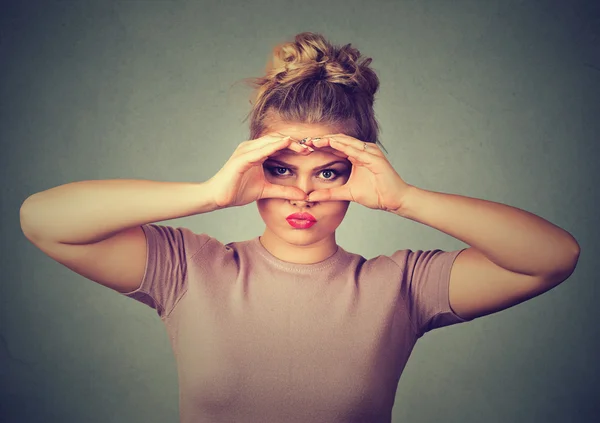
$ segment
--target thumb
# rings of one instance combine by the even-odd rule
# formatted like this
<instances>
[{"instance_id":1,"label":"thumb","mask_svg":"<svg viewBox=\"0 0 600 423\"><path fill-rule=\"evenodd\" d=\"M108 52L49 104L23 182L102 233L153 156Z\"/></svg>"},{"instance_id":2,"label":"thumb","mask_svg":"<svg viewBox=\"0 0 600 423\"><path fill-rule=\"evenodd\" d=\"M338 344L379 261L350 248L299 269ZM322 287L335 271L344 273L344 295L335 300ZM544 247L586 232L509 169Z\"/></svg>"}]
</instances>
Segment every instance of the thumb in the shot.
<instances>
[{"instance_id":1,"label":"thumb","mask_svg":"<svg viewBox=\"0 0 600 423\"><path fill-rule=\"evenodd\" d=\"M291 200L306 200L306 193L298 188L294 187L288 187L280 185L267 183L264 188L261 198L281 198Z\"/></svg>"}]
</instances>

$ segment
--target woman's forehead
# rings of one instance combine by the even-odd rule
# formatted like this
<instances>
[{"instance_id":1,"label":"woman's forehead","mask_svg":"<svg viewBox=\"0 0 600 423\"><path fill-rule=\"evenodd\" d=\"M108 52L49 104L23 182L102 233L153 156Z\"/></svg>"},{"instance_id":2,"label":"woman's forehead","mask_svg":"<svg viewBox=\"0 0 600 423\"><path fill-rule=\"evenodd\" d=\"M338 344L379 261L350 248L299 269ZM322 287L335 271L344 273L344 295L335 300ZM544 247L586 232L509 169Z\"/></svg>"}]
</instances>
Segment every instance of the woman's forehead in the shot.
<instances>
[{"instance_id":1,"label":"woman's forehead","mask_svg":"<svg viewBox=\"0 0 600 423\"><path fill-rule=\"evenodd\" d=\"M277 159L285 162L291 165L295 165L299 167L313 168L334 161L340 160L350 163L346 156L342 154L342 156L334 154L327 150L334 150L330 147L322 147L307 155L301 154L289 149L280 150L270 155L269 158Z\"/></svg>"},{"instance_id":2,"label":"woman's forehead","mask_svg":"<svg viewBox=\"0 0 600 423\"><path fill-rule=\"evenodd\" d=\"M312 123L292 122L272 119L269 123L265 131L266 133L271 132L278 132L284 136L291 136L294 140L298 141L306 137L317 137L325 135L330 135L344 132L345 125L337 124L339 125Z\"/></svg>"}]
</instances>

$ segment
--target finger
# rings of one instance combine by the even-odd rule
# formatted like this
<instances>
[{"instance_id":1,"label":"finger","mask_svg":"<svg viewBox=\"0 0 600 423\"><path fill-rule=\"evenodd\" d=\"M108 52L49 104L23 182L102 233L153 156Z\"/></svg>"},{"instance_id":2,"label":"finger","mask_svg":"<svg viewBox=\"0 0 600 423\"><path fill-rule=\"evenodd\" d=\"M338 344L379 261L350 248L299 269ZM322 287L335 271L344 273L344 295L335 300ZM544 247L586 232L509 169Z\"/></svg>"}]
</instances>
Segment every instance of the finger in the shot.
<instances>
[{"instance_id":1,"label":"finger","mask_svg":"<svg viewBox=\"0 0 600 423\"><path fill-rule=\"evenodd\" d=\"M240 159L248 163L252 163L253 165L260 164L267 160L269 156L278 151L288 147L292 142L290 137L285 137L285 138L278 140L265 144L261 147L248 150L240 154Z\"/></svg>"},{"instance_id":2,"label":"finger","mask_svg":"<svg viewBox=\"0 0 600 423\"><path fill-rule=\"evenodd\" d=\"M353 147L360 151L365 151L371 154L383 157L383 153L379 147L374 143L367 143L350 136L343 134L338 134L330 136L324 137L332 140L341 142L345 144ZM368 147L365 149L365 145Z\"/></svg>"},{"instance_id":3,"label":"finger","mask_svg":"<svg viewBox=\"0 0 600 423\"><path fill-rule=\"evenodd\" d=\"M291 142L289 144L286 148L302 155L307 155L311 153L309 152L315 151L309 145L301 144L295 140L293 137L277 132L274 134L283 138L287 137L291 138ZM265 145L267 144L262 144L261 147ZM284 151L284 148L280 149Z\"/></svg>"},{"instance_id":4,"label":"finger","mask_svg":"<svg viewBox=\"0 0 600 423\"><path fill-rule=\"evenodd\" d=\"M362 143L361 141L360 147L361 149L358 149L351 145L345 142L338 139L332 138L327 138L320 141L316 144L317 147L328 146L334 149L347 155L350 161L354 163L357 161L366 165L371 165L374 163L374 159L377 155L372 154L362 149Z\"/></svg>"},{"instance_id":5,"label":"finger","mask_svg":"<svg viewBox=\"0 0 600 423\"><path fill-rule=\"evenodd\" d=\"M256 139L243 142L238 146L237 150L241 155L249 151L258 149L273 143L277 143L286 138L286 137L277 133L270 133Z\"/></svg>"},{"instance_id":6,"label":"finger","mask_svg":"<svg viewBox=\"0 0 600 423\"><path fill-rule=\"evenodd\" d=\"M315 151L319 151L335 155L344 159L348 158L348 155L341 151L335 149L326 145L325 146L321 146L314 144L315 150Z\"/></svg>"},{"instance_id":7,"label":"finger","mask_svg":"<svg viewBox=\"0 0 600 423\"><path fill-rule=\"evenodd\" d=\"M308 137L301 139L296 138L292 137L292 140L297 142L300 146L312 147L312 144L314 140L318 140L321 138L319 137ZM284 136L286 135L278 132L277 134L281 134L279 135Z\"/></svg>"},{"instance_id":8,"label":"finger","mask_svg":"<svg viewBox=\"0 0 600 423\"><path fill-rule=\"evenodd\" d=\"M309 154L313 151L314 151L314 149L308 145L304 144L301 144L295 141L293 141L287 148L293 151L304 155Z\"/></svg>"},{"instance_id":9,"label":"finger","mask_svg":"<svg viewBox=\"0 0 600 423\"><path fill-rule=\"evenodd\" d=\"M298 155L305 156L311 154L314 150L313 148L299 144L292 139L287 145L277 149L271 153L270 152L270 157L274 158L284 154L289 154L290 151Z\"/></svg>"},{"instance_id":10,"label":"finger","mask_svg":"<svg viewBox=\"0 0 600 423\"><path fill-rule=\"evenodd\" d=\"M263 191L260 198L279 198L291 200L306 200L306 193L298 188L279 185L273 184L267 182Z\"/></svg>"},{"instance_id":11,"label":"finger","mask_svg":"<svg viewBox=\"0 0 600 423\"><path fill-rule=\"evenodd\" d=\"M311 138L305 138L305 142L301 143L296 139L290 136L292 140L292 143L287 148L293 151L304 155L314 151L314 150L310 145ZM278 132L276 133L282 136L282 137L286 137L287 135Z\"/></svg>"},{"instance_id":12,"label":"finger","mask_svg":"<svg viewBox=\"0 0 600 423\"><path fill-rule=\"evenodd\" d=\"M324 201L353 201L353 200L347 187L342 186L336 188L316 190L309 194L307 201L315 202Z\"/></svg>"}]
</instances>

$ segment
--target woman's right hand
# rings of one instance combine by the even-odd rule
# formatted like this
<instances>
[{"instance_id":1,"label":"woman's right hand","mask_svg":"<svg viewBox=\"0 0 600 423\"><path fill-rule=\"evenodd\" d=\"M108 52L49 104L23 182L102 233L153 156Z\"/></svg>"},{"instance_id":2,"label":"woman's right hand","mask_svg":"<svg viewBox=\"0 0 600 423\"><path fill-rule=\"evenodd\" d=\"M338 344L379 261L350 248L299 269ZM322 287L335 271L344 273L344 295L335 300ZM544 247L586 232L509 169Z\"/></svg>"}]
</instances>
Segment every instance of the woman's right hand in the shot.
<instances>
[{"instance_id":1,"label":"woman's right hand","mask_svg":"<svg viewBox=\"0 0 600 423\"><path fill-rule=\"evenodd\" d=\"M307 197L305 192L295 187L272 184L266 180L262 165L273 153L287 148L304 155L310 154L310 150L306 149L289 137L285 137L275 131L259 138L242 142L236 149L231 157L219 171L211 178L207 182L216 205L220 208L242 206L263 198L278 198L294 200L303 200Z\"/></svg>"}]
</instances>

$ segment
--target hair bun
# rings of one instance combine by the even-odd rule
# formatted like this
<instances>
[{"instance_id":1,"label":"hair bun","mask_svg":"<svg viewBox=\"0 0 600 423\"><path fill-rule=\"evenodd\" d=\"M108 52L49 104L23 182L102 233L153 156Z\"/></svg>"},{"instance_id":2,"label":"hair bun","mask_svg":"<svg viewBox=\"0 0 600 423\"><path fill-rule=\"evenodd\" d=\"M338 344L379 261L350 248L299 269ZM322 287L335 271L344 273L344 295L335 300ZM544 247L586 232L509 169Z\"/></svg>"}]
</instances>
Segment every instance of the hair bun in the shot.
<instances>
[{"instance_id":1,"label":"hair bun","mask_svg":"<svg viewBox=\"0 0 600 423\"><path fill-rule=\"evenodd\" d=\"M372 96L378 88L378 83L373 84L369 82L374 80L374 72L368 67L372 60L371 58L363 58L358 50L347 44L341 47L332 46L322 35L310 32L304 32L296 35L294 41L280 44L273 49L272 61L268 63L265 78L278 84L293 84L305 79L322 80L358 89L367 93Z\"/></svg>"}]
</instances>

